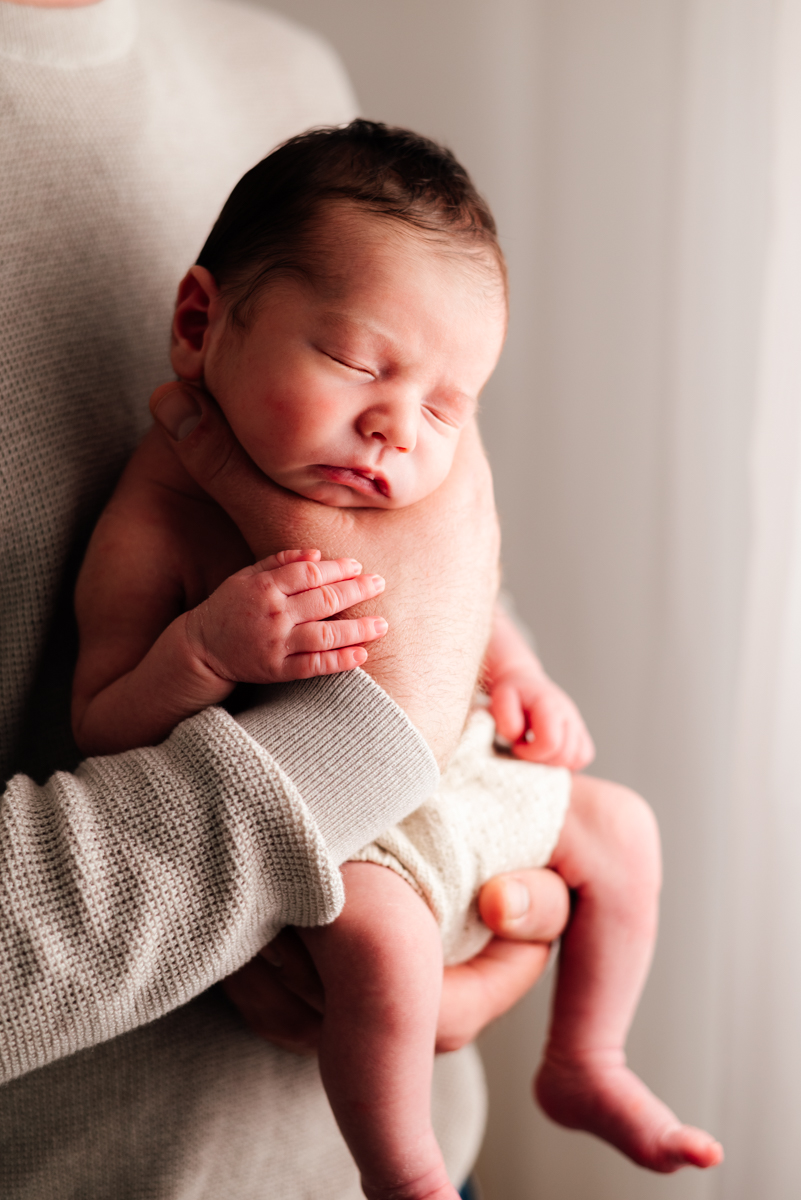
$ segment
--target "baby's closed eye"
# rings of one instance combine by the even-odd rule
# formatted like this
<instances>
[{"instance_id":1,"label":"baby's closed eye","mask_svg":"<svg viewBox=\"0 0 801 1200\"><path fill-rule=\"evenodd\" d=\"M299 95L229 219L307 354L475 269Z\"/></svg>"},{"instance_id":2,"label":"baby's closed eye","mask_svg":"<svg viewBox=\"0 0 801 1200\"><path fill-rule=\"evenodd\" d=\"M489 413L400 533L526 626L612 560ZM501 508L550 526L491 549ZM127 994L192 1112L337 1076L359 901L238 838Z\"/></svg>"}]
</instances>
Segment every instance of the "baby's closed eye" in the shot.
<instances>
[{"instance_id":1,"label":"baby's closed eye","mask_svg":"<svg viewBox=\"0 0 801 1200\"><path fill-rule=\"evenodd\" d=\"M477 400L473 398L460 394L441 398L429 399L424 405L424 410L433 423L459 431L475 413L477 408Z\"/></svg>"},{"instance_id":2,"label":"baby's closed eye","mask_svg":"<svg viewBox=\"0 0 801 1200\"><path fill-rule=\"evenodd\" d=\"M360 375L368 379L375 379L378 373L373 369L359 365L335 354L327 351L320 351L323 355L338 366L344 368L346 371Z\"/></svg>"}]
</instances>

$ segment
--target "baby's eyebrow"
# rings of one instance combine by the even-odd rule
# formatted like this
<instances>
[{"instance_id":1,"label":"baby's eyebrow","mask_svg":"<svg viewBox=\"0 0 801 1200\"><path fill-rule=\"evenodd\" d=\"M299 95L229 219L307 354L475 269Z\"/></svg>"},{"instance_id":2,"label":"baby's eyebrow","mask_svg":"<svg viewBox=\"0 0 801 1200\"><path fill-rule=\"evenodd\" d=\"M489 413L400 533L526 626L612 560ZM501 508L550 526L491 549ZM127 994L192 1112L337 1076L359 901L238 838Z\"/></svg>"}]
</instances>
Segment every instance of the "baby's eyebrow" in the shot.
<instances>
[{"instance_id":1,"label":"baby's eyebrow","mask_svg":"<svg viewBox=\"0 0 801 1200\"><path fill-rule=\"evenodd\" d=\"M345 335L365 336L384 350L397 352L399 348L397 340L376 324L367 319L350 315L337 310L328 310L321 315L324 325L337 329Z\"/></svg>"},{"instance_id":2,"label":"baby's eyebrow","mask_svg":"<svg viewBox=\"0 0 801 1200\"><path fill-rule=\"evenodd\" d=\"M446 404L450 403L466 419L472 416L478 411L479 403L478 397L462 391L454 391L447 397Z\"/></svg>"},{"instance_id":3,"label":"baby's eyebrow","mask_svg":"<svg viewBox=\"0 0 801 1200\"><path fill-rule=\"evenodd\" d=\"M455 394L455 399L459 402L465 405L470 415L477 411L479 406L479 397L460 391Z\"/></svg>"}]
</instances>

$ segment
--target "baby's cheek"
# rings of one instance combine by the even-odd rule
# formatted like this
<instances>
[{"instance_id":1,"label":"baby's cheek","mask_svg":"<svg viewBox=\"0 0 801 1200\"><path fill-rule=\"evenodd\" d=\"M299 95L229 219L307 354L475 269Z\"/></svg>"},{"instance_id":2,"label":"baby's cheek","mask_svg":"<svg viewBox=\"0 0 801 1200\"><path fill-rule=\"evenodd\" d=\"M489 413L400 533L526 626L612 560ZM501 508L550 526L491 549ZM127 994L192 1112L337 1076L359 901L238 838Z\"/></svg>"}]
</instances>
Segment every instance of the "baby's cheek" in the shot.
<instances>
[{"instance_id":1,"label":"baby's cheek","mask_svg":"<svg viewBox=\"0 0 801 1200\"><path fill-rule=\"evenodd\" d=\"M307 463L319 461L314 455L315 448L319 445L321 430L325 429L325 424L314 406L294 403L286 399L276 399L254 408L248 415L247 428L241 431L240 441L253 459L268 473L290 466L297 466L299 462Z\"/></svg>"},{"instance_id":2,"label":"baby's cheek","mask_svg":"<svg viewBox=\"0 0 801 1200\"><path fill-rule=\"evenodd\" d=\"M443 439L437 444L421 447L421 452L414 464L414 489L416 493L414 500L409 500L408 504L422 499L434 492L446 479L452 467L459 438L447 441Z\"/></svg>"}]
</instances>

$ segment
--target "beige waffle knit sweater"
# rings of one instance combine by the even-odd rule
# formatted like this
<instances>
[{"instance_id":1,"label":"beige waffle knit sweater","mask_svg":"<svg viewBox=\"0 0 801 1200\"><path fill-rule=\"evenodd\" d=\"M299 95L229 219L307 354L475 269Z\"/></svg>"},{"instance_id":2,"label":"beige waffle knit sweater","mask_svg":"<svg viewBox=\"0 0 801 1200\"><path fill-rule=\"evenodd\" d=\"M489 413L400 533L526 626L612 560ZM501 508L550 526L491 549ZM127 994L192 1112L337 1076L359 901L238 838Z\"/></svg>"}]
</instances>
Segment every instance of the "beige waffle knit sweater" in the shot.
<instances>
[{"instance_id":1,"label":"beige waffle knit sweater","mask_svg":"<svg viewBox=\"0 0 801 1200\"><path fill-rule=\"evenodd\" d=\"M8 784L0 802L0 1196L5 1200L206 1200L357 1200L356 1174L329 1112L314 1062L298 1060L254 1039L212 984L248 959L279 925L330 921L342 901L337 863L424 800L438 777L430 752L399 709L362 673L275 689L270 703L236 720L216 708L182 724L164 746L80 764L69 734L68 697L75 650L70 591L85 538L120 469L144 429L149 391L169 375L167 336L174 289L235 180L278 141L314 123L349 119L355 105L337 62L318 41L256 7L216 0L103 0L87 8L59 11L0 4L0 759ZM475 1059L462 1053L439 1061L434 1107L441 1140L455 1179L465 1175L480 1136L483 1092Z\"/></svg>"}]
</instances>

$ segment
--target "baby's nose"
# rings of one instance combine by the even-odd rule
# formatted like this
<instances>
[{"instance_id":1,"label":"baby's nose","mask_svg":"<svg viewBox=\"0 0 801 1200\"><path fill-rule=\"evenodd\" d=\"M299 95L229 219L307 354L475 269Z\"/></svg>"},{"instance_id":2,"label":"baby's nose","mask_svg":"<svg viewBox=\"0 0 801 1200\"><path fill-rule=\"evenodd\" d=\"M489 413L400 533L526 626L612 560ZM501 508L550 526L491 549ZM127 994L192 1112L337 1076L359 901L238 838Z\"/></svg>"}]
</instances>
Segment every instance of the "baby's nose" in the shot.
<instances>
[{"instance_id":1,"label":"baby's nose","mask_svg":"<svg viewBox=\"0 0 801 1200\"><path fill-rule=\"evenodd\" d=\"M360 423L362 435L394 448L401 453L408 453L415 448L417 437L417 406L406 405L384 409L375 407L364 414Z\"/></svg>"}]
</instances>

